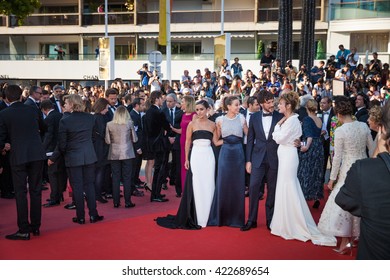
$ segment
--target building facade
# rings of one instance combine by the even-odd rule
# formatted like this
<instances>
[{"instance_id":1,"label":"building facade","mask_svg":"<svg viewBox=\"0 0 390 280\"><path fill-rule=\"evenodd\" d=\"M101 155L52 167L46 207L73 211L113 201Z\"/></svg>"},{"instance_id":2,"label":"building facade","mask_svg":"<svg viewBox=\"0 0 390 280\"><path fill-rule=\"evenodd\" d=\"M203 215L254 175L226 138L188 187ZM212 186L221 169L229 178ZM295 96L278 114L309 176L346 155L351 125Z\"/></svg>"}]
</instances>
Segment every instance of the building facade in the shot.
<instances>
[{"instance_id":1,"label":"building facade","mask_svg":"<svg viewBox=\"0 0 390 280\"><path fill-rule=\"evenodd\" d=\"M41 0L41 7L28 17L21 26L17 26L17 21L13 16L0 18L0 79L30 81L34 83L78 81L97 81L99 68L97 57L98 39L107 33L115 38L115 76L127 80L138 80L137 71L146 60L149 52L157 50L165 54L165 47L158 46L159 14L159 0L108 0L107 15L107 30L105 23L105 7L100 5L105 1L97 0ZM265 48L276 54L278 26L278 1L270 0L224 0L224 23L221 25L221 0L172 0L171 26L172 79L179 79L184 69L188 69L192 75L196 69L213 68L214 38L221 33L222 25L224 32L231 33L231 58L239 57L244 69L251 69L256 73L259 69L258 45L260 40ZM324 42L328 56L337 52L339 43L347 47L357 46L359 53L377 51L383 61L389 61L390 39L390 12L389 1L348 1L316 0L315 23L315 40ZM293 0L293 59L297 66L298 59L302 11L302 0ZM58 52L59 47L64 52L65 56L59 57ZM162 75L166 67L165 60L161 65ZM362 5L363 2L375 3L372 5ZM361 45L363 37L365 44Z\"/></svg>"}]
</instances>

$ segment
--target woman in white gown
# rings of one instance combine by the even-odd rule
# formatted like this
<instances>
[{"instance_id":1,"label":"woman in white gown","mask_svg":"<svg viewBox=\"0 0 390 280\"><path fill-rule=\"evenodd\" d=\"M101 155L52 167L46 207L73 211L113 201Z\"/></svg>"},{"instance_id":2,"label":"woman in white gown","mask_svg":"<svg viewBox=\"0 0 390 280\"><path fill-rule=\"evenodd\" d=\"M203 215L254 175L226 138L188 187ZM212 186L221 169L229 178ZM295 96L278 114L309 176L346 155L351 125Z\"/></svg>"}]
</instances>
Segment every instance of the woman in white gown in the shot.
<instances>
[{"instance_id":1,"label":"woman in white gown","mask_svg":"<svg viewBox=\"0 0 390 280\"><path fill-rule=\"evenodd\" d=\"M325 234L330 234L338 237L342 237L339 249L334 250L341 254L351 252L352 246L349 239L352 237L358 237L360 232L360 219L351 215L349 212L345 211L335 203L335 198L340 189L344 184L347 173L354 162L367 157L367 146L370 152L373 150L373 140L369 129L366 123L357 121L352 118L352 107L348 98L341 98L336 100L335 107L335 112L342 125L335 130L335 141L334 154L328 187L332 191L329 197L321 215L318 226L319 230ZM337 182L334 186L334 184L337 178Z\"/></svg>"},{"instance_id":2,"label":"woman in white gown","mask_svg":"<svg viewBox=\"0 0 390 280\"><path fill-rule=\"evenodd\" d=\"M298 115L293 113L299 101L297 92L289 92L281 95L278 106L279 112L284 114L284 117L278 122L272 135L274 140L279 144L278 151L278 158L279 162L275 200L274 214L270 226L272 234L276 235L288 240L293 239L304 241L311 240L313 244L327 246L336 246L337 242L333 236L327 236L320 233L312 217L297 177L298 163L299 165L298 151L294 144L295 140L300 138L302 131L301 125L298 119Z\"/></svg>"},{"instance_id":3,"label":"woman in white gown","mask_svg":"<svg viewBox=\"0 0 390 280\"><path fill-rule=\"evenodd\" d=\"M205 100L201 100L196 103L196 110L197 118L194 118L189 124L186 131L185 158L184 166L188 170L186 176L183 195L176 216L170 215L163 217L158 217L156 220L157 224L163 227L174 229L200 229L206 226L208 221L215 190L215 159L211 144L221 144L222 140L218 140L215 123L207 119L207 112L209 108L209 104Z\"/></svg>"}]
</instances>

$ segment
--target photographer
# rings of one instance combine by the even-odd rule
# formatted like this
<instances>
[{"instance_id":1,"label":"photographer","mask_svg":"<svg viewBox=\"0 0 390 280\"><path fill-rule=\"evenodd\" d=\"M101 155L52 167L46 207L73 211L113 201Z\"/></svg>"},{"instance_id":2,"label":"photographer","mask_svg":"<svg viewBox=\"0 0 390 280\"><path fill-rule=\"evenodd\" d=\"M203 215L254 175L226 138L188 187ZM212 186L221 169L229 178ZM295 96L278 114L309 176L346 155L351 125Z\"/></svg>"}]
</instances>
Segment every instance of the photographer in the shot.
<instances>
[{"instance_id":1,"label":"photographer","mask_svg":"<svg viewBox=\"0 0 390 280\"><path fill-rule=\"evenodd\" d=\"M148 65L149 64L145 63L140 70L137 71L137 74L140 75L140 82L143 88L144 89L148 89L149 82L149 78L153 75L152 74L148 69Z\"/></svg>"},{"instance_id":2,"label":"photographer","mask_svg":"<svg viewBox=\"0 0 390 280\"><path fill-rule=\"evenodd\" d=\"M160 91L162 83L161 84L160 77L159 78L157 70L156 70L153 71L153 75L154 76L150 77L149 82L150 90L151 92L156 91Z\"/></svg>"},{"instance_id":3,"label":"photographer","mask_svg":"<svg viewBox=\"0 0 390 280\"><path fill-rule=\"evenodd\" d=\"M373 59L370 61L369 66L369 75L375 75L380 73L382 68L382 64L381 60L378 59L378 56L377 52L373 52Z\"/></svg>"},{"instance_id":4,"label":"photographer","mask_svg":"<svg viewBox=\"0 0 390 280\"><path fill-rule=\"evenodd\" d=\"M338 70L335 75L335 79L340 80L346 82L349 80L351 74L350 70L350 66L349 64L345 64L344 67Z\"/></svg>"}]
</instances>

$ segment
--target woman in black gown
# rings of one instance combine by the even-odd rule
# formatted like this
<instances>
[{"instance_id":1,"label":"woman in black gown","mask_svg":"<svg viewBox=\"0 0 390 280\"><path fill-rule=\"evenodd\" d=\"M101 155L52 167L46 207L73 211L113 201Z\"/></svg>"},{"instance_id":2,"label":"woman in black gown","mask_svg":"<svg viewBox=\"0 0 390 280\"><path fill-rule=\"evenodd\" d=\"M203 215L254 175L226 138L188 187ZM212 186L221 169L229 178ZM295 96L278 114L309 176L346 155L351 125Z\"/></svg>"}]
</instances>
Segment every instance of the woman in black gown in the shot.
<instances>
[{"instance_id":1,"label":"woman in black gown","mask_svg":"<svg viewBox=\"0 0 390 280\"><path fill-rule=\"evenodd\" d=\"M186 159L184 164L187 171L183 195L179 208L175 216L171 215L164 217L158 217L156 220L157 224L163 227L174 229L200 229L207 225L210 209L213 198L215 186L215 159L211 144L214 140L214 144L222 144L215 140L219 139L215 133L216 128L215 123L207 119L207 112L209 105L205 100L199 100L196 105L197 118L190 122L187 129L185 149Z\"/></svg>"}]
</instances>

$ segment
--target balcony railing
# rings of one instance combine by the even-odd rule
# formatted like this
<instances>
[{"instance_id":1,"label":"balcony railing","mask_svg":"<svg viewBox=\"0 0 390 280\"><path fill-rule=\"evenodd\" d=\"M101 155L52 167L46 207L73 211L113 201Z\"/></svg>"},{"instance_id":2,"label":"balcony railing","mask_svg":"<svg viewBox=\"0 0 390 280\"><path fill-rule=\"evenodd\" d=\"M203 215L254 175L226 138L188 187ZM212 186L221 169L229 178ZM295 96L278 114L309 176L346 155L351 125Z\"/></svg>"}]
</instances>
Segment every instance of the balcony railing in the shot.
<instances>
[{"instance_id":1,"label":"balcony railing","mask_svg":"<svg viewBox=\"0 0 390 280\"><path fill-rule=\"evenodd\" d=\"M356 19L379 18L390 18L390 1L386 0L379 0L375 1L359 1L344 3L331 3L330 16L331 20L339 20Z\"/></svg>"},{"instance_id":2,"label":"balcony railing","mask_svg":"<svg viewBox=\"0 0 390 280\"><path fill-rule=\"evenodd\" d=\"M201 11L173 11L171 18L171 23L206 23L221 22L221 11L215 10L203 10ZM254 10L239 10L237 11L225 11L224 16L226 22L254 22ZM137 16L137 24L159 24L159 14L158 10L153 12L139 12Z\"/></svg>"},{"instance_id":3,"label":"balcony railing","mask_svg":"<svg viewBox=\"0 0 390 280\"><path fill-rule=\"evenodd\" d=\"M108 24L134 24L134 13L130 12L108 12ZM103 13L84 13L83 16L83 25L100 25L105 24L105 14Z\"/></svg>"},{"instance_id":4,"label":"balcony railing","mask_svg":"<svg viewBox=\"0 0 390 280\"><path fill-rule=\"evenodd\" d=\"M23 25L26 26L34 26L55 25L79 25L79 17L78 13L68 13L66 14L34 14L30 16L25 19Z\"/></svg>"},{"instance_id":5,"label":"balcony railing","mask_svg":"<svg viewBox=\"0 0 390 280\"><path fill-rule=\"evenodd\" d=\"M258 20L259 22L278 21L279 17L279 9L277 8L265 8L263 9L259 9L258 12ZM302 8L298 7L300 8L293 8L292 12L292 16L293 20L299 21L302 20ZM315 20L320 20L321 14L321 7L316 7L315 12Z\"/></svg>"}]
</instances>

